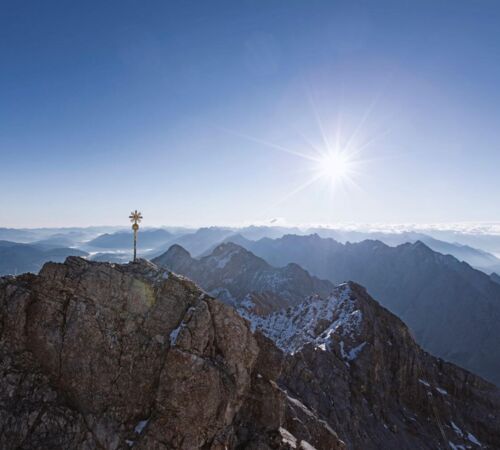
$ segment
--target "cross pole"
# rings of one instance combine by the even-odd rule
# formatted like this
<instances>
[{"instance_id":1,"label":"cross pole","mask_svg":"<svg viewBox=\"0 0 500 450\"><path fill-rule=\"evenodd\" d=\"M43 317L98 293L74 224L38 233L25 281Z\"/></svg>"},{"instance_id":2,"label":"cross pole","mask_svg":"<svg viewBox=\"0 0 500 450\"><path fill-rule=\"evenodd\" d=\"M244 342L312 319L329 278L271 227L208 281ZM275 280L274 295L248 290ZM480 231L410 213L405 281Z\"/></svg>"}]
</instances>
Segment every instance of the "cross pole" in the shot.
<instances>
[{"instance_id":1,"label":"cross pole","mask_svg":"<svg viewBox=\"0 0 500 450\"><path fill-rule=\"evenodd\" d=\"M137 233L139 228L139 224L143 218L141 213L136 210L132 212L131 213L129 217L129 218L133 224L132 225L132 229L134 233L134 246L133 257L133 261L135 264L137 257Z\"/></svg>"}]
</instances>

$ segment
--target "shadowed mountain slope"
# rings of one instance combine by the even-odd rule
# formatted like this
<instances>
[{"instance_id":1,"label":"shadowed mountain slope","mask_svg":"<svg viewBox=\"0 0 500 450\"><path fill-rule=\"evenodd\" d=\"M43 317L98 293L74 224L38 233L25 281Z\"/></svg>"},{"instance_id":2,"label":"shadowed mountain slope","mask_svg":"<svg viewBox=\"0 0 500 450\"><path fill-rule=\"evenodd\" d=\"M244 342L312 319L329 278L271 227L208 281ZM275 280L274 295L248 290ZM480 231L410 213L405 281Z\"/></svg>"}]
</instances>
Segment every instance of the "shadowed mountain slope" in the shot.
<instances>
[{"instance_id":1,"label":"shadowed mountain slope","mask_svg":"<svg viewBox=\"0 0 500 450\"><path fill-rule=\"evenodd\" d=\"M197 283L208 292L229 304L238 305L250 297L259 296L258 304L261 312L274 310L301 302L306 296L314 294L326 295L333 290L333 284L319 279L310 275L296 264L289 264L282 268L274 268L265 261L238 245L229 242L221 244L214 249L211 254L199 259L193 259L186 250L177 245L172 246L167 252L152 261L157 265L188 277Z\"/></svg>"},{"instance_id":2,"label":"shadowed mountain slope","mask_svg":"<svg viewBox=\"0 0 500 450\"><path fill-rule=\"evenodd\" d=\"M487 273L500 270L500 259L490 253L480 249L456 242L449 242L438 239L423 233L415 232L404 232L394 233L373 231L369 232L317 228L315 229L310 229L307 234L316 234L324 238L333 238L339 242L346 243L346 242L357 243L367 240L378 240L390 246L396 246L408 243L414 243L421 241L434 251L447 255L452 255L461 261L465 261L472 266Z\"/></svg>"},{"instance_id":3,"label":"shadowed mountain slope","mask_svg":"<svg viewBox=\"0 0 500 450\"><path fill-rule=\"evenodd\" d=\"M316 235L304 236L287 235L280 239L263 239L256 242L238 240L242 245L271 264L279 266L294 262L318 277L337 283L346 280L353 280L365 286L372 295L409 325L421 345L432 353L465 367L495 382L500 384L500 329L497 324L500 320L500 286L487 275L452 257L439 254L420 242L390 247L378 241L365 241L354 244L341 244L332 239L323 239Z\"/></svg>"}]
</instances>

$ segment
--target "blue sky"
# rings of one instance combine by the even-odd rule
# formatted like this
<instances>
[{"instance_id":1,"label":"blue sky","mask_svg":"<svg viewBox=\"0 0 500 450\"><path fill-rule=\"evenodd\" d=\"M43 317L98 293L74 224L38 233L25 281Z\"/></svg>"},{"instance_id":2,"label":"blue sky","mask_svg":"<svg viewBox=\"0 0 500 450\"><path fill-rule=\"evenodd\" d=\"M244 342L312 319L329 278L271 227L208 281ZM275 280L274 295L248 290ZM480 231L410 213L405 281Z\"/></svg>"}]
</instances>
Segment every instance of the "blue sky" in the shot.
<instances>
[{"instance_id":1,"label":"blue sky","mask_svg":"<svg viewBox=\"0 0 500 450\"><path fill-rule=\"evenodd\" d=\"M500 221L499 189L500 185L500 4L495 0L461 1L245 1L211 2L133 1L1 1L0 6L0 203L3 226L58 226L126 223L130 209L141 209L148 225L175 224L190 225L260 223L276 218L291 223ZM315 174L308 160L283 150L307 154L337 139L340 146L348 146L355 153L356 169L351 182L332 185L324 178L297 192Z\"/></svg>"}]
</instances>

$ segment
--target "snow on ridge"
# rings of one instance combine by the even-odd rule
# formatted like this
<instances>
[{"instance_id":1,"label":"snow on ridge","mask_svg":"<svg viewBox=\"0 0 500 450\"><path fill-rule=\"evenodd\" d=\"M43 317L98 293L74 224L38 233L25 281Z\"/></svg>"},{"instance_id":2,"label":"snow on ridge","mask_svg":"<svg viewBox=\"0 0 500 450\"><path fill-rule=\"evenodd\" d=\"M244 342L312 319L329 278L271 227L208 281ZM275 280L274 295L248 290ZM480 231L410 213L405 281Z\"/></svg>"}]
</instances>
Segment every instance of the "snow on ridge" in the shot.
<instances>
[{"instance_id":1,"label":"snow on ridge","mask_svg":"<svg viewBox=\"0 0 500 450\"><path fill-rule=\"evenodd\" d=\"M235 254L238 254L240 251L239 247L235 249L231 249L230 251L219 254L209 256L209 261L214 263L214 264L217 269L221 269L225 268Z\"/></svg>"},{"instance_id":2,"label":"snow on ridge","mask_svg":"<svg viewBox=\"0 0 500 450\"><path fill-rule=\"evenodd\" d=\"M267 290L274 291L284 290L291 280L287 275L278 269L276 269L269 272L268 271L258 272L255 277L254 281L256 285L265 286Z\"/></svg>"},{"instance_id":3,"label":"snow on ridge","mask_svg":"<svg viewBox=\"0 0 500 450\"><path fill-rule=\"evenodd\" d=\"M293 354L307 344L314 344L316 348L323 350L330 349L333 335L343 339L340 344L342 357L349 361L354 360L362 350L366 343L364 342L350 349L345 348L346 343L356 338L360 333L363 315L356 302L351 297L351 290L349 284L343 284L336 287L335 291L326 300L316 296L307 298L303 303L283 311L278 311L264 317L253 314L245 308L238 308L239 313L244 317L249 320L253 331L258 329L275 342L277 346L285 352Z\"/></svg>"},{"instance_id":4,"label":"snow on ridge","mask_svg":"<svg viewBox=\"0 0 500 450\"><path fill-rule=\"evenodd\" d=\"M241 302L240 305L241 308L245 308L245 310L250 311L255 307L255 304L253 300L252 301L252 296L249 294L247 294Z\"/></svg>"}]
</instances>

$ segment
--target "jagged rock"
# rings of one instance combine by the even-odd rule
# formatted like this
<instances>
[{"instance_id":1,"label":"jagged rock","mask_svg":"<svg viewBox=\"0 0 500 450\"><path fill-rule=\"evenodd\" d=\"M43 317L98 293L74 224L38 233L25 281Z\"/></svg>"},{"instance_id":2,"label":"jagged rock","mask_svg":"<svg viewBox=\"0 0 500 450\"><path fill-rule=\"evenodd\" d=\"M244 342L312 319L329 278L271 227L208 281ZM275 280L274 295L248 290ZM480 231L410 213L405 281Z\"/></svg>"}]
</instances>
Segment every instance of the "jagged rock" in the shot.
<instances>
[{"instance_id":1,"label":"jagged rock","mask_svg":"<svg viewBox=\"0 0 500 450\"><path fill-rule=\"evenodd\" d=\"M131 447L141 449L242 449L307 448L309 435L320 439L318 450L344 448L344 444L327 424L306 409L297 409L284 390L277 383L284 356L267 338L252 333L247 322L231 308L207 296L189 281L164 271L145 261L135 264L119 265L91 262L72 257L63 264L47 263L38 276L0 278L0 346L2 377L0 383L0 447L24 449L114 449Z\"/></svg>"},{"instance_id":2,"label":"jagged rock","mask_svg":"<svg viewBox=\"0 0 500 450\"><path fill-rule=\"evenodd\" d=\"M301 303L293 303L290 308L265 312L257 296L247 297L244 291L239 294L246 300L235 305L242 316L250 320L254 329L259 329L276 343L288 356L278 381L293 397L325 420L351 448L372 449L435 448L452 446L474 446L474 439L493 448L500 448L499 437L500 396L497 389L488 383L457 367L429 355L416 345L406 326L371 298L361 286L352 283L337 286L327 297L309 296ZM244 261L235 259L230 270L231 276L221 276L213 255L200 261L192 259L187 252L182 251L182 256L173 250L163 255L170 265L185 274L194 275L203 286L221 290L230 287L233 279L238 279L238 268L250 280L261 268L245 263L253 258L246 257ZM216 254L220 255L224 249L235 251L238 247L225 244ZM290 277L289 286L298 283ZM280 295L278 285L274 293ZM216 277L209 277L215 271Z\"/></svg>"},{"instance_id":3,"label":"jagged rock","mask_svg":"<svg viewBox=\"0 0 500 450\"><path fill-rule=\"evenodd\" d=\"M413 331L417 341L422 347L434 354L468 369L495 383L500 385L500 286L494 279L449 255L437 253L420 241L391 247L379 241L369 240L357 243L342 244L332 239L324 239L316 235L305 236L287 235L279 239L262 239L256 242L242 241L245 248L273 265L282 266L292 262L299 264L313 275L336 283L352 280L362 284L379 302L401 318Z\"/></svg>"},{"instance_id":4,"label":"jagged rock","mask_svg":"<svg viewBox=\"0 0 500 450\"><path fill-rule=\"evenodd\" d=\"M460 368L428 354L416 344L407 327L396 317L373 300L361 286L350 283L341 288L343 295L348 292L346 304L340 302L333 315L333 327L328 328L329 336L325 343L324 334L319 334L287 357L279 382L327 422L347 444L348 448L363 449L423 449L452 447L479 448L474 442L480 442L484 448L500 448L500 392L495 386ZM314 308L310 301L305 305Z\"/></svg>"},{"instance_id":5,"label":"jagged rock","mask_svg":"<svg viewBox=\"0 0 500 450\"><path fill-rule=\"evenodd\" d=\"M286 311L259 316L241 310L253 323L246 322L234 309L204 294L193 283L142 260L135 264L120 265L92 262L72 257L63 264L46 264L39 275L0 278L0 348L2 377L0 383L0 447L8 449L202 449L206 450L335 449L381 449L500 448L500 393L493 385L455 366L428 355L416 345L405 324L372 300L363 288L351 282L337 287L326 299L315 295Z\"/></svg>"}]
</instances>

